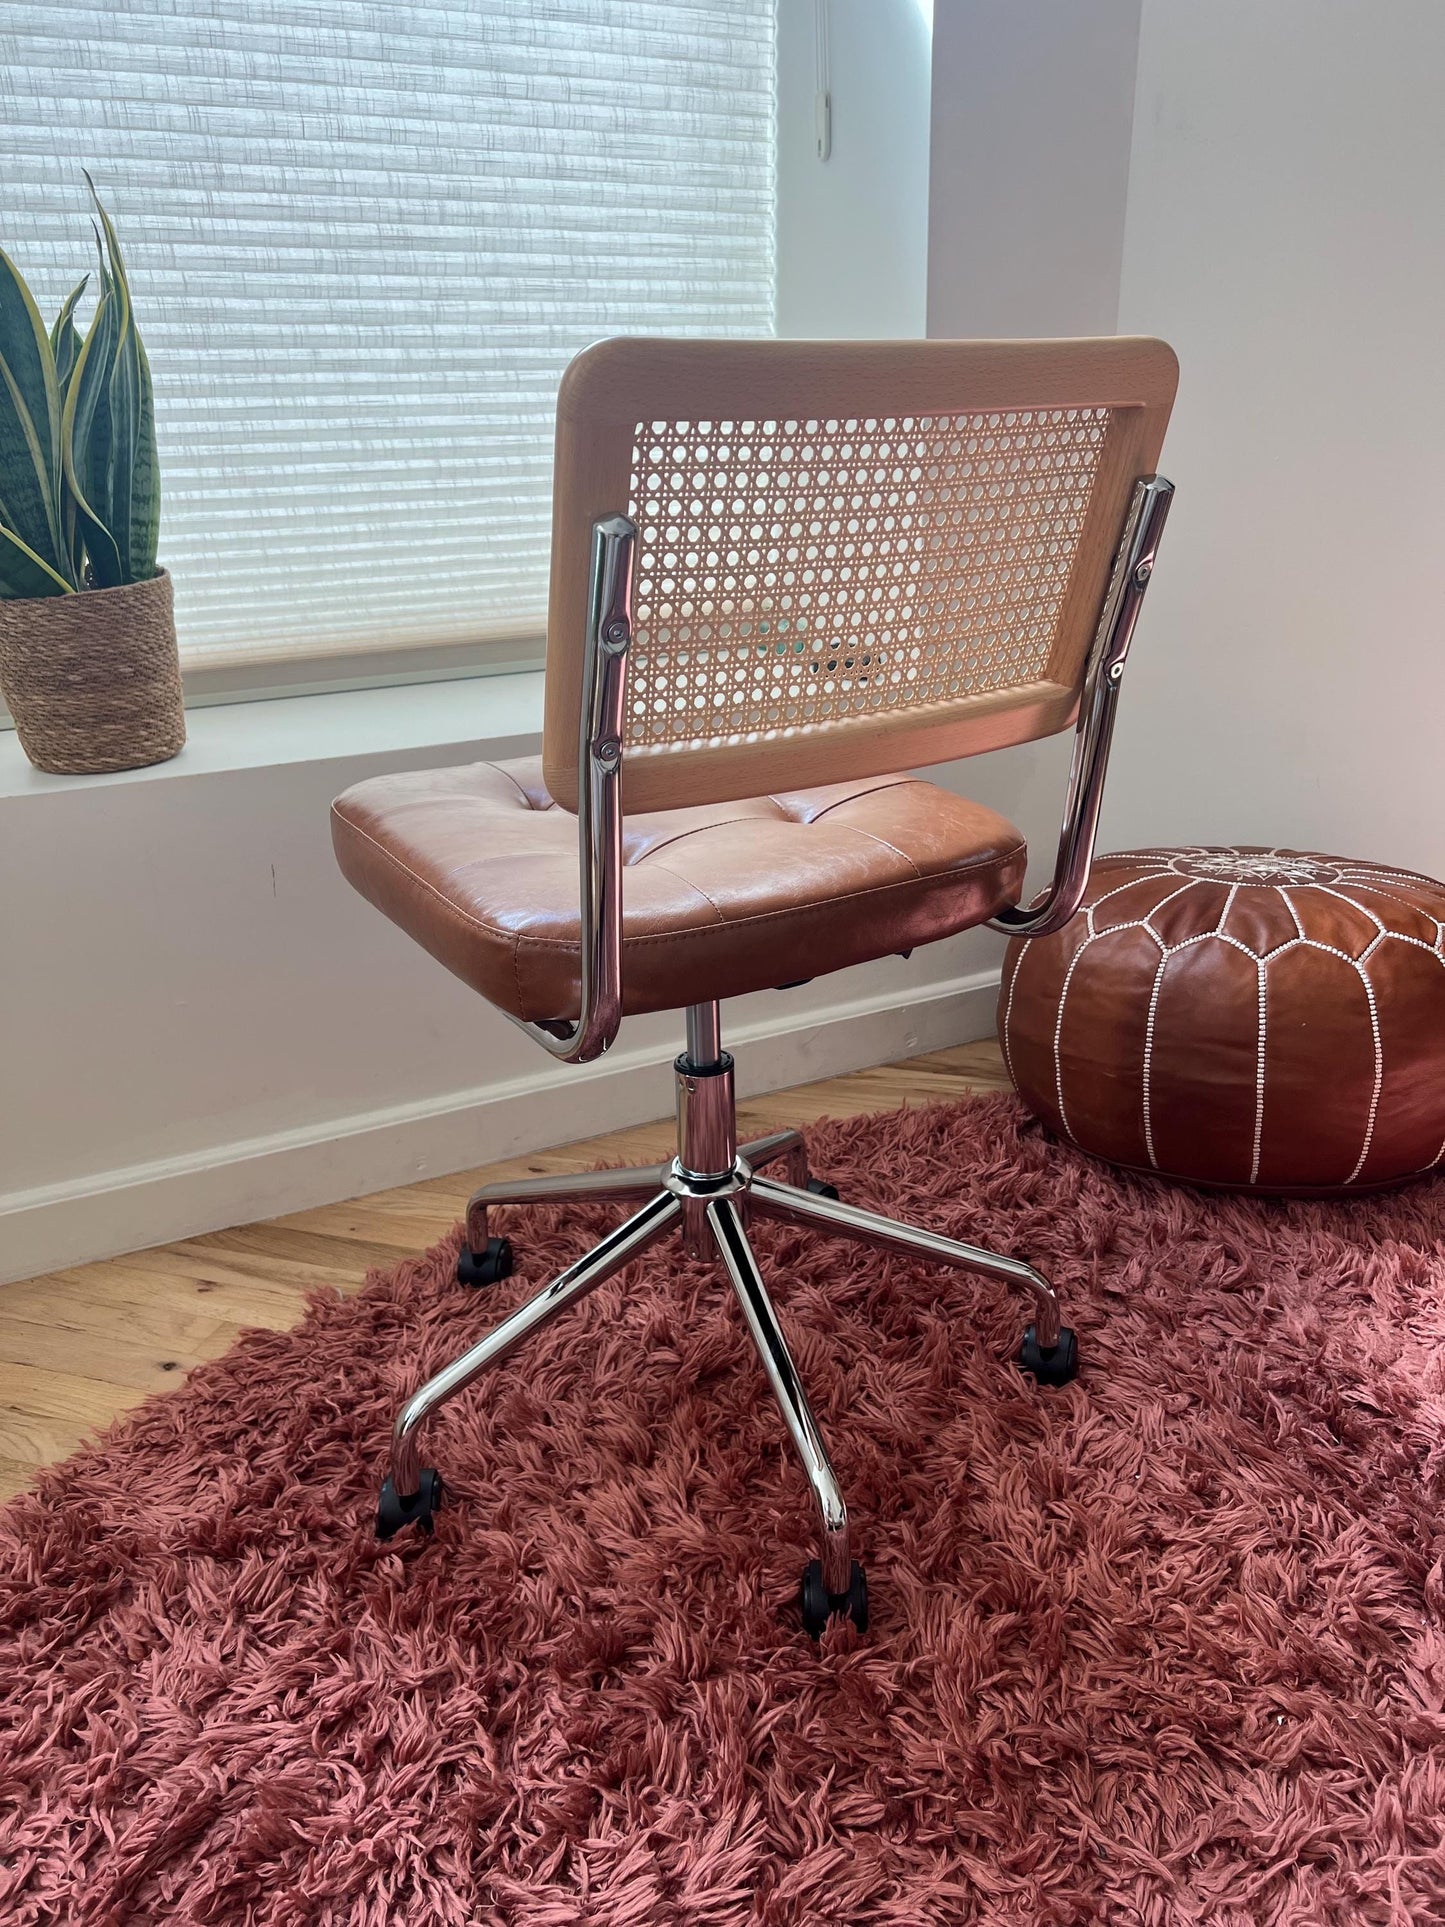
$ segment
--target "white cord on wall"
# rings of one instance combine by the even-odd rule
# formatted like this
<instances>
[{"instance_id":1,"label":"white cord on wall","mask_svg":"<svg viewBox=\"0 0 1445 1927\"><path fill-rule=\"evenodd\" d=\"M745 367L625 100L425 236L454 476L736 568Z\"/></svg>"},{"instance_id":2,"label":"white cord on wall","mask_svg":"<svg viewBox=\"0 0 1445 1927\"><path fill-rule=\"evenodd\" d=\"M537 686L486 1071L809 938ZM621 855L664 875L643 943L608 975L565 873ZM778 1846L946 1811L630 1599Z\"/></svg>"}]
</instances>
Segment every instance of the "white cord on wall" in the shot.
<instances>
[{"instance_id":1,"label":"white cord on wall","mask_svg":"<svg viewBox=\"0 0 1445 1927\"><path fill-rule=\"evenodd\" d=\"M831 71L830 20L831 0L815 0L815 124L817 157L822 163L830 159L832 142L831 117Z\"/></svg>"}]
</instances>

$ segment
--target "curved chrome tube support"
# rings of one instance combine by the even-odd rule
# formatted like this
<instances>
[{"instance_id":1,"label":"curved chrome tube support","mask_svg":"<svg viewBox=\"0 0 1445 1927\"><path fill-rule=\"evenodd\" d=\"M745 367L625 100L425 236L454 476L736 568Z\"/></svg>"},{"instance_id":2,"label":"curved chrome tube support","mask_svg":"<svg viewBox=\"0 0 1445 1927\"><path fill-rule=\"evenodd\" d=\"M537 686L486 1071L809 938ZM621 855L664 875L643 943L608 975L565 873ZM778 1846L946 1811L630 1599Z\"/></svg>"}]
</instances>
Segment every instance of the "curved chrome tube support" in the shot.
<instances>
[{"instance_id":1,"label":"curved chrome tube support","mask_svg":"<svg viewBox=\"0 0 1445 1927\"><path fill-rule=\"evenodd\" d=\"M681 1206L671 1194L662 1191L582 1258L561 1273L469 1349L426 1382L398 1412L393 1428L390 1471L396 1493L410 1496L418 1491L420 1468L417 1430L431 1413L516 1349L528 1336L583 1299L668 1231L681 1214Z\"/></svg>"},{"instance_id":2,"label":"curved chrome tube support","mask_svg":"<svg viewBox=\"0 0 1445 1927\"><path fill-rule=\"evenodd\" d=\"M747 1326L807 1478L819 1518L821 1565L826 1591L835 1596L848 1593L852 1565L846 1502L745 1230L736 1201L718 1198L707 1205L706 1214L720 1258L736 1293Z\"/></svg>"},{"instance_id":3,"label":"curved chrome tube support","mask_svg":"<svg viewBox=\"0 0 1445 1927\"><path fill-rule=\"evenodd\" d=\"M1051 1350L1060 1342L1061 1316L1058 1298L1047 1280L1028 1262L911 1226L800 1188L754 1176L746 1197L756 1214L809 1230L819 1230L881 1249L926 1259L959 1269L975 1271L1027 1289L1035 1299L1037 1340L1043 1350Z\"/></svg>"},{"instance_id":4,"label":"curved chrome tube support","mask_svg":"<svg viewBox=\"0 0 1445 1927\"><path fill-rule=\"evenodd\" d=\"M579 765L578 815L581 923L580 1008L577 1022L538 1023L512 1019L555 1057L570 1063L591 1061L604 1053L615 1039L621 1020L622 828L620 785L627 652L632 638L632 591L636 527L620 513L595 522L593 532Z\"/></svg>"},{"instance_id":5,"label":"curved chrome tube support","mask_svg":"<svg viewBox=\"0 0 1445 1927\"><path fill-rule=\"evenodd\" d=\"M1087 888L1094 850L1118 697L1129 649L1174 491L1172 482L1157 476L1138 481L1130 504L1095 639L1082 696L1054 876L1042 898L1029 910L1010 905L991 920L989 927L1011 936L1040 937L1062 928L1077 911Z\"/></svg>"},{"instance_id":6,"label":"curved chrome tube support","mask_svg":"<svg viewBox=\"0 0 1445 1927\"><path fill-rule=\"evenodd\" d=\"M787 1182L800 1189L807 1191L810 1175L804 1137L799 1129L785 1129L738 1145L738 1155L754 1173L771 1164L782 1162L785 1166Z\"/></svg>"}]
</instances>

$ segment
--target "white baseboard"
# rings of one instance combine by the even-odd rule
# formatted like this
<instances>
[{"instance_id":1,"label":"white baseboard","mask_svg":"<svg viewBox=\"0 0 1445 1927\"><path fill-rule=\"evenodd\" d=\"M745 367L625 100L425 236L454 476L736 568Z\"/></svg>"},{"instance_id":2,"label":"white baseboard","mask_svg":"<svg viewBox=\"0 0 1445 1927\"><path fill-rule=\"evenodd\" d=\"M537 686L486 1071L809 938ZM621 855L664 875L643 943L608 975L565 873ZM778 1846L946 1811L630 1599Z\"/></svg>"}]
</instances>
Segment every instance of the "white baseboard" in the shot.
<instances>
[{"instance_id":1,"label":"white baseboard","mask_svg":"<svg viewBox=\"0 0 1445 1927\"><path fill-rule=\"evenodd\" d=\"M671 1068L653 1049L618 1050L586 1067L564 1067L544 1060L527 1076L205 1149L194 1154L127 1166L45 1187L0 1194L0 1283L240 1223L252 1222L388 1188L663 1116L672 1105ZM729 1032L727 1044L737 1060L740 1095L758 1094L988 1036L993 1028L1000 972L986 969L929 986L903 1005L894 993L840 1002L799 1021L796 1014L751 1021Z\"/></svg>"}]
</instances>

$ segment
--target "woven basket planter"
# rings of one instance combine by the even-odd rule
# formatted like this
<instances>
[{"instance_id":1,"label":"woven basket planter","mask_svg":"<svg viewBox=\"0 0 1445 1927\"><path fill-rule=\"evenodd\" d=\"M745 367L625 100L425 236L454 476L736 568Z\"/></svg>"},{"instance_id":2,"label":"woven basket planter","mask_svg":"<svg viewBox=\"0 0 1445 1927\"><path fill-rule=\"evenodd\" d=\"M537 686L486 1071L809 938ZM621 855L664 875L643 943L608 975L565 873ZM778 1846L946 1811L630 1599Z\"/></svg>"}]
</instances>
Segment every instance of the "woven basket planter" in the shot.
<instances>
[{"instance_id":1,"label":"woven basket planter","mask_svg":"<svg viewBox=\"0 0 1445 1927\"><path fill-rule=\"evenodd\" d=\"M172 758L184 746L186 732L170 576L162 570L154 578L121 587L34 599L0 600L0 685L27 757L38 767L51 772L87 774L142 767Z\"/></svg>"}]
</instances>

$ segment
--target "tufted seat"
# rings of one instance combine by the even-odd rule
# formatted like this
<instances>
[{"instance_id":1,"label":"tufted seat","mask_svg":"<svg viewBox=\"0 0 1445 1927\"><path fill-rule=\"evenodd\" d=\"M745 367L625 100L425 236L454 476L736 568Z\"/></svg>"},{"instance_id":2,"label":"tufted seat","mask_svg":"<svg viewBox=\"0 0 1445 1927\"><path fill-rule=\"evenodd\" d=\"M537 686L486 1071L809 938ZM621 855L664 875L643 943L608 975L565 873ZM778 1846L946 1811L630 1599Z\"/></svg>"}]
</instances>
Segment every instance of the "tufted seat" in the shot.
<instances>
[{"instance_id":1,"label":"tufted seat","mask_svg":"<svg viewBox=\"0 0 1445 1927\"><path fill-rule=\"evenodd\" d=\"M624 828L623 987L627 1014L667 1009L777 986L924 944L982 922L1020 895L1027 855L1020 831L993 811L914 777L880 776L818 788L631 817ZM576 1016L580 1002L577 820L546 793L539 759L383 776L352 787L332 807L333 840L340 867L356 889L466 983L511 1014L536 1022Z\"/></svg>"}]
</instances>

